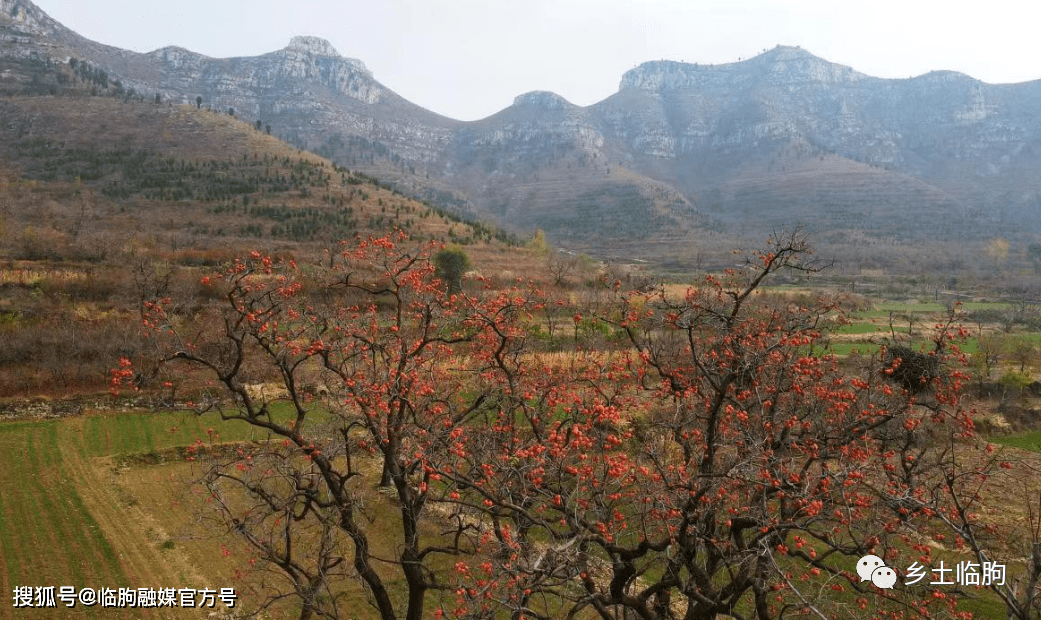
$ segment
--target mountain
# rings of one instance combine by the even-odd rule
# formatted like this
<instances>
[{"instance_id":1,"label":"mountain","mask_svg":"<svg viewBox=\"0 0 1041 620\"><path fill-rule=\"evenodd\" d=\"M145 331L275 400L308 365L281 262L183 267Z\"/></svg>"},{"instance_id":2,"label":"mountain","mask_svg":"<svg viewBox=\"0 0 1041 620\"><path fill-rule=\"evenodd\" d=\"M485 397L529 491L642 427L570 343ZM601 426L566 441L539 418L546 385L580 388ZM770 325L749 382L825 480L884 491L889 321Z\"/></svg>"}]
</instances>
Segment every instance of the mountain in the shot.
<instances>
[{"instance_id":1,"label":"mountain","mask_svg":"<svg viewBox=\"0 0 1041 620\"><path fill-rule=\"evenodd\" d=\"M974 241L999 236L1025 241L1035 234L1041 214L1041 83L990 85L956 72L937 72L902 80L874 78L792 47L779 47L739 63L704 65L665 61L644 63L623 75L617 93L589 107L579 107L550 92L520 94L511 106L485 120L458 122L413 105L376 80L361 61L341 56L326 40L297 36L283 49L257 57L214 59L172 46L141 55L88 41L53 20L27 0L0 0L0 92L58 92L71 81L46 77L75 59L106 93L135 94L188 105L202 104L271 126L272 134L464 215L489 218L517 230L543 229L557 243L602 254L671 261L714 239L760 237L777 228L803 225L823 243L888 245L920 240Z\"/></svg>"}]
</instances>

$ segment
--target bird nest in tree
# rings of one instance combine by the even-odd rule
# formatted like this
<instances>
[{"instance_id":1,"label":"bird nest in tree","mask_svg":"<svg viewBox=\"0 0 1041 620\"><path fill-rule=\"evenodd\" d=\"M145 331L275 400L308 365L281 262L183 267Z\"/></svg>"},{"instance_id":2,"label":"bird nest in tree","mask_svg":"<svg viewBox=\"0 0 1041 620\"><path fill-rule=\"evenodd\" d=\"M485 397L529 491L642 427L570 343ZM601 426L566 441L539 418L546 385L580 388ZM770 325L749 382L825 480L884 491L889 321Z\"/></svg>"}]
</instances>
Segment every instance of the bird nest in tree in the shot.
<instances>
[{"instance_id":1,"label":"bird nest in tree","mask_svg":"<svg viewBox=\"0 0 1041 620\"><path fill-rule=\"evenodd\" d=\"M894 346L887 350L885 360L886 374L890 380L913 393L921 392L929 386L934 378L939 377L939 361L936 356L918 352L904 346Z\"/></svg>"}]
</instances>

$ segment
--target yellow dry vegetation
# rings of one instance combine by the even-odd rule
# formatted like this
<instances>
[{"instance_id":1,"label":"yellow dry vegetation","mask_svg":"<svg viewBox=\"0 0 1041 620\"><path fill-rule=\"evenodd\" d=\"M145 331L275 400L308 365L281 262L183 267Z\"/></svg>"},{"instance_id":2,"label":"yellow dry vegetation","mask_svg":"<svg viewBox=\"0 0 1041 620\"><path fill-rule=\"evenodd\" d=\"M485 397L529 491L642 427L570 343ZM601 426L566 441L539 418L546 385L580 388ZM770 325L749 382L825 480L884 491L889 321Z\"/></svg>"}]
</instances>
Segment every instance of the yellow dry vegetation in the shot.
<instances>
[{"instance_id":1,"label":"yellow dry vegetation","mask_svg":"<svg viewBox=\"0 0 1041 620\"><path fill-rule=\"evenodd\" d=\"M134 466L122 469L111 481L122 497L129 498L143 517L148 540L158 549L167 541L172 548L161 552L164 557L176 558L184 570L220 587L235 587L246 603L255 605L262 600L261 592L285 591L288 582L277 571L256 560L251 549L217 523L213 509L208 505L201 486L191 483L203 474L201 462L172 461L161 465ZM355 483L364 505L365 526L375 555L382 558L396 558L400 552L396 543L402 536L394 495L379 491L374 484L379 478L375 460L361 462L360 466L367 474ZM342 609L350 610L349 617L363 620L379 616L368 603L360 582L349 582L342 589ZM389 563L377 563L377 568L394 597L403 597L405 590L403 577L397 566ZM263 617L273 620L292 620L299 616L299 609L291 598L271 606ZM430 523L424 534L429 540L440 536L436 524ZM454 559L446 556L434 569L449 571Z\"/></svg>"}]
</instances>

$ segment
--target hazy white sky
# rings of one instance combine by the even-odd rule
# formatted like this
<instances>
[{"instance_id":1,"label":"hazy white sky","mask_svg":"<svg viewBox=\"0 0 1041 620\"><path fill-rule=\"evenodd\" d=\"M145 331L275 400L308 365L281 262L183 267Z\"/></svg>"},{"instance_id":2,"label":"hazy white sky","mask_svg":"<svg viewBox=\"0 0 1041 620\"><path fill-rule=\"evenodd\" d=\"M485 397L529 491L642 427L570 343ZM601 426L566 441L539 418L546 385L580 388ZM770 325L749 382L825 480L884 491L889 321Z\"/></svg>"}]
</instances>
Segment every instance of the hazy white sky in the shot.
<instances>
[{"instance_id":1,"label":"hazy white sky","mask_svg":"<svg viewBox=\"0 0 1041 620\"><path fill-rule=\"evenodd\" d=\"M452 118L471 120L488 116L511 104L516 95L533 90L551 90L579 105L591 105L615 92L622 74L643 61L665 59L714 64L745 59L777 44L798 45L820 57L877 77L904 78L939 69L957 70L993 84L1041 79L1041 3L1019 0L575 0L155 0L34 0L44 11L68 27L97 42L141 52L175 44L212 57L252 56L280 49L295 35L307 34L327 38L342 55L362 60L380 82L418 105Z\"/></svg>"}]
</instances>

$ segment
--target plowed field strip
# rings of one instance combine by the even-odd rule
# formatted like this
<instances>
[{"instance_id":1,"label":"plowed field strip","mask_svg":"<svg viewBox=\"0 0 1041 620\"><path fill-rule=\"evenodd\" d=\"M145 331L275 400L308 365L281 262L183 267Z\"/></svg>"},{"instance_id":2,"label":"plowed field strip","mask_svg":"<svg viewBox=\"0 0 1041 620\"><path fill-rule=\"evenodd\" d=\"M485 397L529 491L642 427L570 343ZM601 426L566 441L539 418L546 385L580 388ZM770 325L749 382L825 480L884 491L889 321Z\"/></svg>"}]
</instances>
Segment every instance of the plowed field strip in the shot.
<instances>
[{"instance_id":1,"label":"plowed field strip","mask_svg":"<svg viewBox=\"0 0 1041 620\"><path fill-rule=\"evenodd\" d=\"M141 511L138 507L125 505L116 496L103 468L108 462L89 458L83 440L84 418L65 420L59 430L62 443L67 447L65 462L66 468L79 491L83 506L95 519L100 531L118 553L117 564L132 588L202 588L208 585L196 579L194 575L183 567L171 565L169 557L164 557L149 538ZM197 610L179 610L175 612L164 610L145 610L141 609L116 618L164 618L168 617L187 618L198 617L201 612ZM185 581L181 575L189 575L191 583Z\"/></svg>"}]
</instances>

